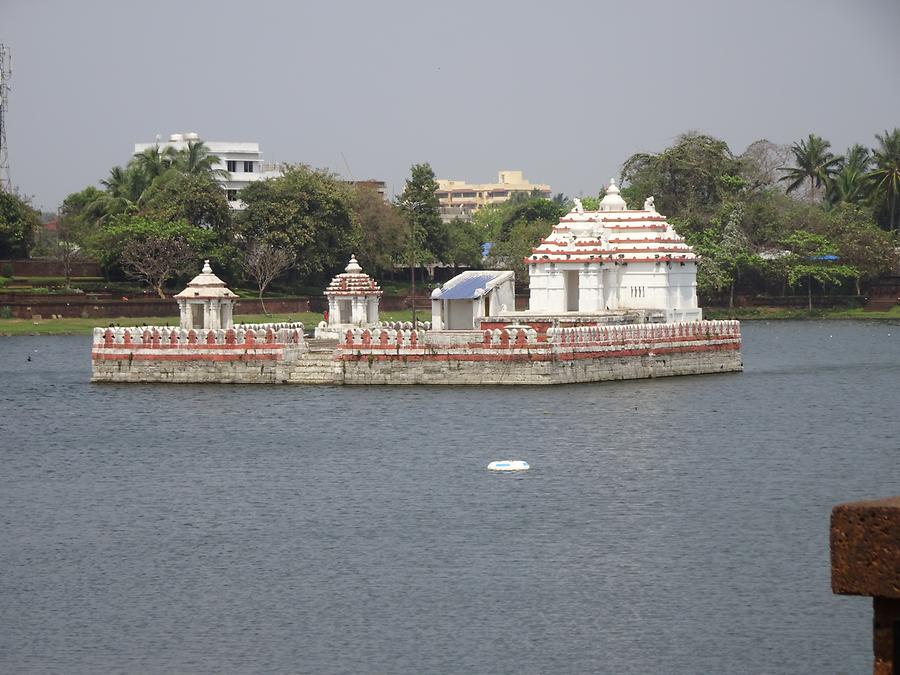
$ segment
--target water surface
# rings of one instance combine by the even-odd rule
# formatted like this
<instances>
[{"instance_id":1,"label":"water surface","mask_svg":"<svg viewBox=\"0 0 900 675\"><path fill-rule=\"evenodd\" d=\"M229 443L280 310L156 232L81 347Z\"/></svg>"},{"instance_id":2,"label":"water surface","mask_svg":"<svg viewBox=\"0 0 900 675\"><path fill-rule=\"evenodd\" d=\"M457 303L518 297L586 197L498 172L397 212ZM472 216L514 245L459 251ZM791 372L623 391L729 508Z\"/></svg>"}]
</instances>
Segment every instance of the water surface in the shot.
<instances>
[{"instance_id":1,"label":"water surface","mask_svg":"<svg viewBox=\"0 0 900 675\"><path fill-rule=\"evenodd\" d=\"M89 385L89 337L0 338L0 671L26 673L169 672L450 673L859 673L870 669L871 601L831 595L828 544L829 509L840 501L899 494L900 325L874 322L744 323L744 373L538 388ZM533 469L523 475L493 475L484 470L489 460L526 459Z\"/></svg>"}]
</instances>

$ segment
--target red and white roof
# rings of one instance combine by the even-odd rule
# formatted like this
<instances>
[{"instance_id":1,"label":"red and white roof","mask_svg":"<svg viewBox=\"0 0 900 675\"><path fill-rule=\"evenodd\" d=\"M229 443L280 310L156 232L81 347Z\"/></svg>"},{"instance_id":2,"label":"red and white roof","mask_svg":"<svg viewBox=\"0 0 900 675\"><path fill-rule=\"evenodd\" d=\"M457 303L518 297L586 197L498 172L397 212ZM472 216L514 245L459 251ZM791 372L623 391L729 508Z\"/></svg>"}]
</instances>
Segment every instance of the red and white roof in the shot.
<instances>
[{"instance_id":1,"label":"red and white roof","mask_svg":"<svg viewBox=\"0 0 900 675\"><path fill-rule=\"evenodd\" d=\"M584 211L578 202L573 210L561 218L550 234L535 247L525 261L529 265L548 263L697 262L693 251L666 221L665 217L654 210L652 198L647 199L642 210L628 210L612 180L598 211Z\"/></svg>"},{"instance_id":2,"label":"red and white roof","mask_svg":"<svg viewBox=\"0 0 900 675\"><path fill-rule=\"evenodd\" d=\"M323 293L327 296L380 296L383 292L375 281L369 275L364 272L353 254L344 272L334 277Z\"/></svg>"}]
</instances>

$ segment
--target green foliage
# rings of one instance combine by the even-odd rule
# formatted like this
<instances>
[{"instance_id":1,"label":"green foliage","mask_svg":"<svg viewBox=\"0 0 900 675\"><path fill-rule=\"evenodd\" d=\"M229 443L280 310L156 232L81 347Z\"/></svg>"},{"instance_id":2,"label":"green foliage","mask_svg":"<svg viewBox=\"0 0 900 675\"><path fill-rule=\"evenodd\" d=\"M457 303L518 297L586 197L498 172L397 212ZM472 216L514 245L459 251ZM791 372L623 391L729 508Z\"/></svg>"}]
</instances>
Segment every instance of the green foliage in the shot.
<instances>
[{"instance_id":1,"label":"green foliage","mask_svg":"<svg viewBox=\"0 0 900 675\"><path fill-rule=\"evenodd\" d=\"M0 258L24 258L28 256L34 243L36 231L40 226L40 214L30 206L26 200L8 192L0 191Z\"/></svg>"},{"instance_id":2,"label":"green foliage","mask_svg":"<svg viewBox=\"0 0 900 675\"><path fill-rule=\"evenodd\" d=\"M0 319L8 319L12 318L12 310L10 306L6 305L0 307Z\"/></svg>"},{"instance_id":3,"label":"green foliage","mask_svg":"<svg viewBox=\"0 0 900 675\"><path fill-rule=\"evenodd\" d=\"M296 255L296 269L304 276L333 271L344 266L361 238L354 213L351 189L329 172L297 165L287 168L283 176L253 183L239 193L246 207L238 219L237 231L245 240L266 241L278 248L286 248Z\"/></svg>"},{"instance_id":4,"label":"green foliage","mask_svg":"<svg viewBox=\"0 0 900 675\"><path fill-rule=\"evenodd\" d=\"M898 195L900 195L900 128L894 128L891 132L885 131L883 135L875 135L880 145L874 150L872 158L875 167L868 175L873 185L873 203L877 206L880 219L886 229L900 233L900 209L898 209Z\"/></svg>"},{"instance_id":5,"label":"green foliage","mask_svg":"<svg viewBox=\"0 0 900 675\"><path fill-rule=\"evenodd\" d=\"M704 229L722 202L735 196L742 191L746 183L742 175L743 162L733 156L725 142L702 134L688 133L678 137L674 145L658 154L639 153L631 156L622 167L622 180L628 184L622 191L622 196L632 208L639 208L646 196L654 195L657 209L662 213L679 218L684 225L692 229Z\"/></svg>"},{"instance_id":6,"label":"green foliage","mask_svg":"<svg viewBox=\"0 0 900 675\"><path fill-rule=\"evenodd\" d=\"M355 252L360 263L368 273L378 274L391 269L395 263L402 262L409 229L404 213L396 206L386 202L378 192L365 186L355 188L353 195L353 208L360 233Z\"/></svg>"},{"instance_id":7,"label":"green foliage","mask_svg":"<svg viewBox=\"0 0 900 675\"><path fill-rule=\"evenodd\" d=\"M196 171L192 173L172 172L153 182L140 199L140 213L148 218L159 220L185 220L192 225L213 230L220 234L226 234L231 228L231 211L223 191L209 174Z\"/></svg>"},{"instance_id":8,"label":"green foliage","mask_svg":"<svg viewBox=\"0 0 900 675\"><path fill-rule=\"evenodd\" d=\"M586 196L581 198L583 208L587 211L597 211L599 207L600 198L595 196Z\"/></svg>"},{"instance_id":9,"label":"green foliage","mask_svg":"<svg viewBox=\"0 0 900 675\"><path fill-rule=\"evenodd\" d=\"M217 263L221 258L217 250L217 239L215 233L191 225L184 220L172 221L157 220L139 216L126 216L118 217L99 231L91 240L91 249L97 259L104 268L110 269L121 265L123 253L127 247L135 242L142 242L153 239L181 240L187 243L198 261L208 258Z\"/></svg>"},{"instance_id":10,"label":"green foliage","mask_svg":"<svg viewBox=\"0 0 900 675\"><path fill-rule=\"evenodd\" d=\"M524 281L527 275L527 265L524 259L531 254L532 248L551 232L553 226L558 223L559 217L564 214L565 205L555 201L532 196L522 200L510 201L499 205L490 218L492 229L487 232L493 244L488 258L492 267L501 267L513 270L519 281Z\"/></svg>"},{"instance_id":11,"label":"green foliage","mask_svg":"<svg viewBox=\"0 0 900 675\"><path fill-rule=\"evenodd\" d=\"M859 272L858 278L873 279L889 272L895 259L894 242L891 235L878 227L870 209L854 204L840 204L829 213L826 224L826 234L835 243L833 247L841 262L853 267Z\"/></svg>"},{"instance_id":12,"label":"green foliage","mask_svg":"<svg viewBox=\"0 0 900 675\"><path fill-rule=\"evenodd\" d=\"M416 264L423 262L433 262L445 260L449 243L447 229L439 216L439 202L436 192L438 186L432 169L428 163L412 165L410 178L407 179L404 190L398 200L398 205L405 215L410 225L405 248L404 260L412 260Z\"/></svg>"},{"instance_id":13,"label":"green foliage","mask_svg":"<svg viewBox=\"0 0 900 675\"><path fill-rule=\"evenodd\" d=\"M455 220L446 225L448 245L444 261L457 266L480 267L482 260L482 245L484 241L484 230L475 223L461 220Z\"/></svg>"},{"instance_id":14,"label":"green foliage","mask_svg":"<svg viewBox=\"0 0 900 675\"><path fill-rule=\"evenodd\" d=\"M807 197L809 201L816 201L816 189L822 187L838 169L842 160L829 151L831 143L814 134L809 134L808 138L793 145L791 149L794 156L794 166L786 166L781 169L785 175L779 180L788 183L787 192L792 192L800 188L808 181Z\"/></svg>"}]
</instances>

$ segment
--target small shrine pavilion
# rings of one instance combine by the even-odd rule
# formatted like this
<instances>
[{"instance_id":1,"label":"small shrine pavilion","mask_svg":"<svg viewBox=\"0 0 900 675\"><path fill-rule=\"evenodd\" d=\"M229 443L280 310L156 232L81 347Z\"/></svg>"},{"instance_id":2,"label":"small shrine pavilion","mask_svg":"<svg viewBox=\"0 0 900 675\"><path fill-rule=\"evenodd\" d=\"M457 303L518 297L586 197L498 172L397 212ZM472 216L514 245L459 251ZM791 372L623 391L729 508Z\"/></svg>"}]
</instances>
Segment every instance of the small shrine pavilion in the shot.
<instances>
[{"instance_id":1,"label":"small shrine pavilion","mask_svg":"<svg viewBox=\"0 0 900 675\"><path fill-rule=\"evenodd\" d=\"M180 326L184 329L203 329L208 330L233 328L233 315L234 303L238 296L225 286L224 282L212 272L209 260L205 260L201 273L192 279L184 290L174 296L178 303L180 312Z\"/></svg>"},{"instance_id":2,"label":"small shrine pavilion","mask_svg":"<svg viewBox=\"0 0 900 675\"><path fill-rule=\"evenodd\" d=\"M343 273L334 277L324 292L328 300L328 315L327 322L322 322L316 330L316 338L340 337L347 328L373 326L379 322L379 299L383 292L377 283L364 272L353 254Z\"/></svg>"}]
</instances>

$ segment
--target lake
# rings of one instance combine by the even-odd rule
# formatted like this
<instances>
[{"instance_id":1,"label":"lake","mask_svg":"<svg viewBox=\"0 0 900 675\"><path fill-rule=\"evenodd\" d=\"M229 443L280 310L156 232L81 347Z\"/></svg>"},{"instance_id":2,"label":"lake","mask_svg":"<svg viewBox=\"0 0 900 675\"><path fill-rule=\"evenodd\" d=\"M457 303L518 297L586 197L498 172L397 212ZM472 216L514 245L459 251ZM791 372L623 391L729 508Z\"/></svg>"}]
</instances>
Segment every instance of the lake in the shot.
<instances>
[{"instance_id":1,"label":"lake","mask_svg":"<svg viewBox=\"0 0 900 675\"><path fill-rule=\"evenodd\" d=\"M828 538L830 508L838 502L900 494L900 325L894 322L744 322L744 373L536 388L91 385L89 337L0 337L0 671L23 673L781 673L861 673L871 669L871 600L831 595ZM493 459L525 459L533 468L525 474L495 475L484 468Z\"/></svg>"}]
</instances>

